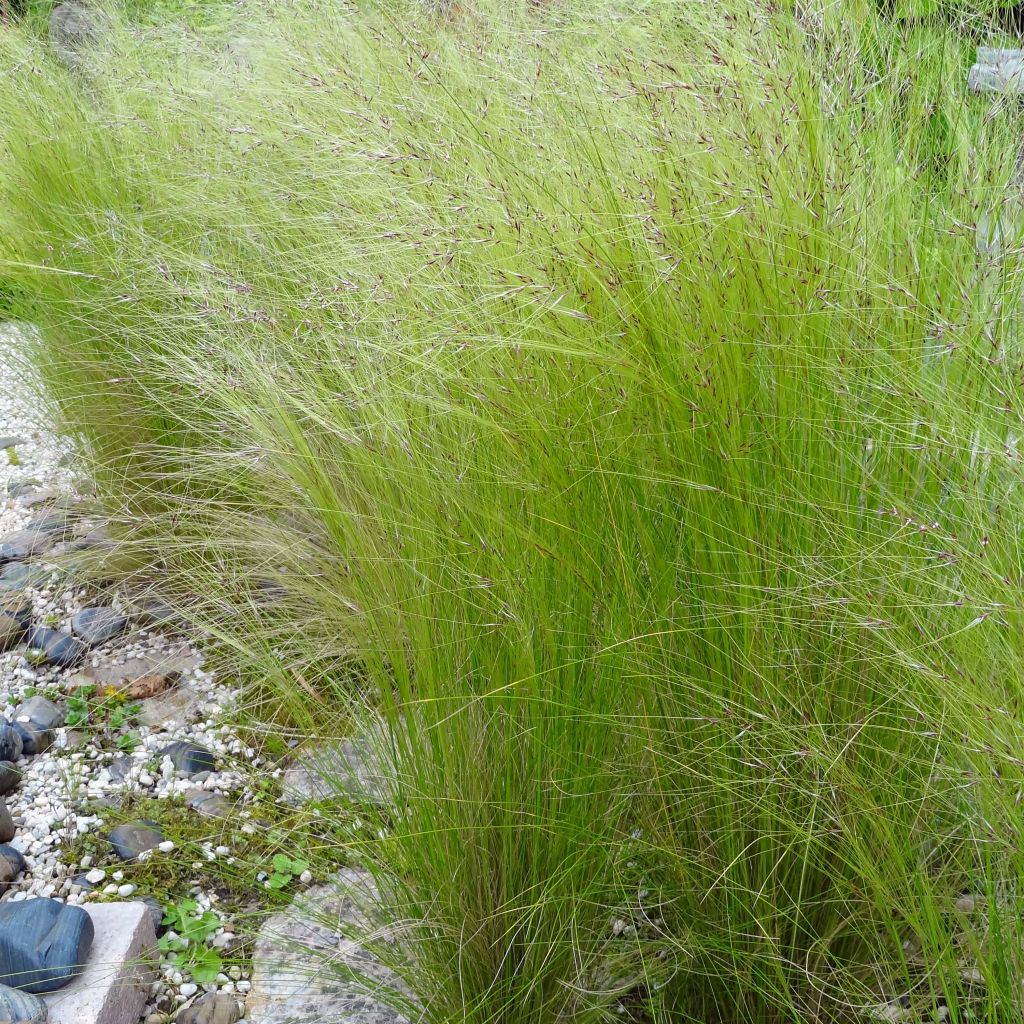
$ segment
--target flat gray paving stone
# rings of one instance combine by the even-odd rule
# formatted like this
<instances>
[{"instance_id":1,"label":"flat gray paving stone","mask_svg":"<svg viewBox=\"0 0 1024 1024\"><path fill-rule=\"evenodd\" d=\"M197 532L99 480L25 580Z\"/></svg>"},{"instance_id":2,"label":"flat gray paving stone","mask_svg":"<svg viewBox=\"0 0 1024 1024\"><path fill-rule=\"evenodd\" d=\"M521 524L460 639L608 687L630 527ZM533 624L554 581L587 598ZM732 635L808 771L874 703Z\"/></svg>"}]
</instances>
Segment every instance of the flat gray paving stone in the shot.
<instances>
[{"instance_id":1,"label":"flat gray paving stone","mask_svg":"<svg viewBox=\"0 0 1024 1024\"><path fill-rule=\"evenodd\" d=\"M307 890L284 912L266 919L255 942L252 966L252 987L247 999L245 1018L251 1024L409 1024L409 1018L388 1002L401 1005L405 990L399 978L364 947L344 934L347 927L368 928L368 921L363 902L374 900L373 884L368 873L345 868L333 882ZM363 987L345 976L354 971L368 980Z\"/></svg>"}]
</instances>

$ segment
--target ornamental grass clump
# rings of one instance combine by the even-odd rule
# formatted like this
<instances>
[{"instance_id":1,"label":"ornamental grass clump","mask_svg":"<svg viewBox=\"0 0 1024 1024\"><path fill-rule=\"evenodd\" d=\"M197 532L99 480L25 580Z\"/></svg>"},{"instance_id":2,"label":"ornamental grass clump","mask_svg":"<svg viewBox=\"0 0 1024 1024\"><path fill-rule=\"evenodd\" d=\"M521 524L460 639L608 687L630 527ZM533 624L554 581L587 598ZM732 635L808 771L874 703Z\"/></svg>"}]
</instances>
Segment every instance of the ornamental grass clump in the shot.
<instances>
[{"instance_id":1,"label":"ornamental grass clump","mask_svg":"<svg viewBox=\"0 0 1024 1024\"><path fill-rule=\"evenodd\" d=\"M951 30L879 22L870 5L524 4L343 10L306 1L270 7L247 23L245 44L123 38L82 82L15 37L0 97L0 264L52 402L89 451L107 502L136 523L135 540L277 705L319 732L366 704L391 727L375 732L390 782L373 840L352 841L351 858L373 872L389 937L374 948L399 973L413 1019L498 1024L609 1020L739 1022L844 1021L922 1013L953 1021L1018 1019L1024 977L1021 892L1021 348L1015 126L1000 102L963 97L963 48Z\"/></svg>"}]
</instances>

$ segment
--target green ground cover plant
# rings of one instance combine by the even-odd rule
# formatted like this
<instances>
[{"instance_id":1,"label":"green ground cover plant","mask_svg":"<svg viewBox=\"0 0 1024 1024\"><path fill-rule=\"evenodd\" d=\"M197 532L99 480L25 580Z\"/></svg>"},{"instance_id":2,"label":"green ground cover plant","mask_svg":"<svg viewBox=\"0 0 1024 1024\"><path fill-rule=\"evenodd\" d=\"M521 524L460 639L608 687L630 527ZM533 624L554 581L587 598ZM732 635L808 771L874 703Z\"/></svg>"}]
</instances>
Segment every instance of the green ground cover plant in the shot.
<instances>
[{"instance_id":1,"label":"green ground cover plant","mask_svg":"<svg viewBox=\"0 0 1024 1024\"><path fill-rule=\"evenodd\" d=\"M417 1020L474 1023L851 1021L904 994L916 1012L997 1022L1019 1019L1022 987L1021 436L1020 248L1014 224L1019 139L1009 103L964 96L966 44L953 29L879 20L874 4L636 3L335 6L308 1L271 6L245 24L245 50L173 36L160 46L124 36L79 79L58 67L27 37L8 35L0 95L0 261L17 318L37 326L32 353L52 400L91 454L103 495L137 524L132 535L222 644L295 720L324 728L368 704L391 725L378 741L394 790L350 858L372 869L393 938L376 946L407 982Z\"/></svg>"}]
</instances>

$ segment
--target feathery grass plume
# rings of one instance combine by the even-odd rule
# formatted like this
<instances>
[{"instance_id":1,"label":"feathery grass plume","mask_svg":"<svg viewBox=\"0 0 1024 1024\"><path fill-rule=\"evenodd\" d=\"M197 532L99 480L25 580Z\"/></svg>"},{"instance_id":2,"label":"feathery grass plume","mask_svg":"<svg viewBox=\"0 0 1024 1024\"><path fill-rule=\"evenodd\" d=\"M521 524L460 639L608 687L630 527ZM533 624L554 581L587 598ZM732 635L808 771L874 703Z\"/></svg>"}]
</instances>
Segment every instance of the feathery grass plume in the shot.
<instances>
[{"instance_id":1,"label":"feathery grass plume","mask_svg":"<svg viewBox=\"0 0 1024 1024\"><path fill-rule=\"evenodd\" d=\"M1011 229L998 252L977 248L977 225L992 212L1013 228L1018 139L1004 102L964 97L968 43L948 26L881 20L872 5L491 4L347 8L304 0L270 7L246 23L246 48L125 38L83 85L15 36L0 93L0 261L17 315L40 326L34 355L70 427L85 438L109 501L146 518L138 543L155 547L170 579L205 608L213 631L298 719L323 732L362 701L391 724L379 751L394 781L377 839L352 845L353 859L371 868L393 933L375 948L401 975L423 1020L496 1024L611 1020L763 1022L854 1020L903 993L916 1010L1012 1020L1020 1002L1021 604L1019 247Z\"/></svg>"}]
</instances>

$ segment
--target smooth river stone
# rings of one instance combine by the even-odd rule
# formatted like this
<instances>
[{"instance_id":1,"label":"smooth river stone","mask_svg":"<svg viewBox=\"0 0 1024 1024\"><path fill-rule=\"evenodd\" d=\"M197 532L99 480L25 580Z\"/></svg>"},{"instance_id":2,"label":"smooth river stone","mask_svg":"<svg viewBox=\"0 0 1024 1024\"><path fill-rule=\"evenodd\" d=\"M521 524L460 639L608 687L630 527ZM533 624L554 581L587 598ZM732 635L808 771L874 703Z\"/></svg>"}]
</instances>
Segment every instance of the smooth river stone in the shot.
<instances>
[{"instance_id":1,"label":"smooth river stone","mask_svg":"<svg viewBox=\"0 0 1024 1024\"><path fill-rule=\"evenodd\" d=\"M31 723L16 722L12 723L22 738L22 747L24 756L32 756L42 753L50 747L55 739L52 731L39 729Z\"/></svg>"},{"instance_id":2,"label":"smooth river stone","mask_svg":"<svg viewBox=\"0 0 1024 1024\"><path fill-rule=\"evenodd\" d=\"M0 844L0 892L5 891L9 886L24 869L25 861L20 851L10 845Z\"/></svg>"},{"instance_id":3,"label":"smooth river stone","mask_svg":"<svg viewBox=\"0 0 1024 1024\"><path fill-rule=\"evenodd\" d=\"M0 795L5 795L17 787L21 780L21 773L17 767L10 761L5 760L0 762Z\"/></svg>"},{"instance_id":4,"label":"smooth river stone","mask_svg":"<svg viewBox=\"0 0 1024 1024\"><path fill-rule=\"evenodd\" d=\"M0 985L0 1024L43 1024L47 1021L48 1009L45 1003L38 997L28 992L18 990L4 985Z\"/></svg>"},{"instance_id":5,"label":"smooth river stone","mask_svg":"<svg viewBox=\"0 0 1024 1024\"><path fill-rule=\"evenodd\" d=\"M16 620L26 629L31 625L34 610L31 600L21 593L7 592L0 589L0 612Z\"/></svg>"},{"instance_id":6,"label":"smooth river stone","mask_svg":"<svg viewBox=\"0 0 1024 1024\"><path fill-rule=\"evenodd\" d=\"M82 971L94 936L94 927L90 917L81 907L69 906L49 898L42 897L25 901L0 903L0 983L31 992L48 992L60 988Z\"/></svg>"},{"instance_id":7,"label":"smooth river stone","mask_svg":"<svg viewBox=\"0 0 1024 1024\"><path fill-rule=\"evenodd\" d=\"M155 849L165 838L161 832L157 823L149 820L141 820L116 826L110 833L109 840L116 854L121 860L128 861L134 860L144 851Z\"/></svg>"},{"instance_id":8,"label":"smooth river stone","mask_svg":"<svg viewBox=\"0 0 1024 1024\"><path fill-rule=\"evenodd\" d=\"M0 760L7 762L15 762L22 756L23 742L20 732L12 725L4 720L0 719Z\"/></svg>"},{"instance_id":9,"label":"smooth river stone","mask_svg":"<svg viewBox=\"0 0 1024 1024\"><path fill-rule=\"evenodd\" d=\"M24 529L0 537L0 562L4 563L26 559L43 551L50 546L51 536L48 531L35 529Z\"/></svg>"},{"instance_id":10,"label":"smooth river stone","mask_svg":"<svg viewBox=\"0 0 1024 1024\"><path fill-rule=\"evenodd\" d=\"M48 570L35 565L17 562L6 565L0 572L0 591L15 593L22 591L28 588L38 588L43 586L47 583L50 574Z\"/></svg>"},{"instance_id":11,"label":"smooth river stone","mask_svg":"<svg viewBox=\"0 0 1024 1024\"><path fill-rule=\"evenodd\" d=\"M92 647L101 644L120 634L128 626L128 619L110 607L93 607L83 609L72 617L71 625L74 633Z\"/></svg>"},{"instance_id":12,"label":"smooth river stone","mask_svg":"<svg viewBox=\"0 0 1024 1024\"><path fill-rule=\"evenodd\" d=\"M88 649L82 641L72 635L58 631L48 627L36 626L29 630L26 642L29 647L43 651L46 663L62 667L70 667L78 663L84 656Z\"/></svg>"},{"instance_id":13,"label":"smooth river stone","mask_svg":"<svg viewBox=\"0 0 1024 1024\"><path fill-rule=\"evenodd\" d=\"M41 695L37 694L16 707L14 714L15 720L27 718L30 723L40 729L46 730L55 729L64 723L66 716L65 709Z\"/></svg>"},{"instance_id":14,"label":"smooth river stone","mask_svg":"<svg viewBox=\"0 0 1024 1024\"><path fill-rule=\"evenodd\" d=\"M216 759L214 754L204 747L185 741L176 741L166 746L159 751L159 758L169 757L179 773L188 776L214 771L216 767Z\"/></svg>"},{"instance_id":15,"label":"smooth river stone","mask_svg":"<svg viewBox=\"0 0 1024 1024\"><path fill-rule=\"evenodd\" d=\"M226 818L232 813L234 806L230 800L221 794L197 788L187 792L185 796L186 805L200 814L212 818Z\"/></svg>"}]
</instances>

